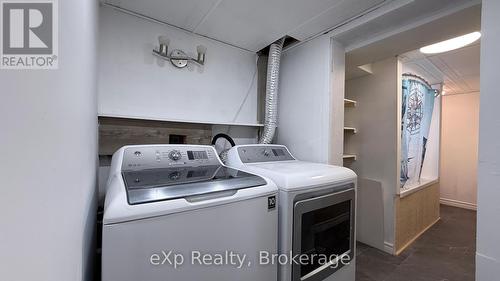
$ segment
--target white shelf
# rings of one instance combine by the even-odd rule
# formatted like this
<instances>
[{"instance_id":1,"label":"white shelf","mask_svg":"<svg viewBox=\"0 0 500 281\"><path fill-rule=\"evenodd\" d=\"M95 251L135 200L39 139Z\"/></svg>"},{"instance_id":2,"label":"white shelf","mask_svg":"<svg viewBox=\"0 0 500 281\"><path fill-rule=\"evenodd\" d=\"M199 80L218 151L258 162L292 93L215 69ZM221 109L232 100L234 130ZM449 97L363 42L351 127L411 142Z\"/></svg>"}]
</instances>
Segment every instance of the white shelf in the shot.
<instances>
[{"instance_id":1,"label":"white shelf","mask_svg":"<svg viewBox=\"0 0 500 281\"><path fill-rule=\"evenodd\" d=\"M138 116L130 116L110 114L99 114L98 117L113 118L132 119L136 120L155 121L167 122L186 123L202 124L213 125L239 126L254 127L263 127L264 125L263 124L245 123L222 122L212 121L190 120L167 119L158 118L154 118Z\"/></svg>"},{"instance_id":2,"label":"white shelf","mask_svg":"<svg viewBox=\"0 0 500 281\"><path fill-rule=\"evenodd\" d=\"M357 129L353 127L344 127L344 132L349 132L355 134L357 133Z\"/></svg>"},{"instance_id":3,"label":"white shelf","mask_svg":"<svg viewBox=\"0 0 500 281\"><path fill-rule=\"evenodd\" d=\"M353 154L344 154L343 157L344 160L351 160L355 161L357 160L357 156Z\"/></svg>"},{"instance_id":4,"label":"white shelf","mask_svg":"<svg viewBox=\"0 0 500 281\"><path fill-rule=\"evenodd\" d=\"M344 106L349 107L355 107L357 104L357 102L353 100L347 99L345 97L344 102Z\"/></svg>"}]
</instances>

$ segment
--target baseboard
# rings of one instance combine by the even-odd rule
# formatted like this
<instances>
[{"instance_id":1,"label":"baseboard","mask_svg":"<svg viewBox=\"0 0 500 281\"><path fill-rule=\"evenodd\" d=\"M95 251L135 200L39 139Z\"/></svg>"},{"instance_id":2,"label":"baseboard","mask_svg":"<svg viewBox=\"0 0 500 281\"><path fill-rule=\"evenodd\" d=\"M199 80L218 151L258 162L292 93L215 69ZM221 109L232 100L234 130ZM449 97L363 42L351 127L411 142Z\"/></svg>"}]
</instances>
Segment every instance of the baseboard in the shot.
<instances>
[{"instance_id":1,"label":"baseboard","mask_svg":"<svg viewBox=\"0 0 500 281\"><path fill-rule=\"evenodd\" d=\"M476 255L476 280L492 280L490 276L497 275L500 273L499 267L500 269L500 260L494 258L489 256L487 256L477 252Z\"/></svg>"},{"instance_id":2,"label":"baseboard","mask_svg":"<svg viewBox=\"0 0 500 281\"><path fill-rule=\"evenodd\" d=\"M438 217L434 222L429 225L424 229L420 232L413 238L400 248L395 251L395 255L397 256L398 255L402 252L409 246L413 243L422 235L433 226L440 220L440 217Z\"/></svg>"},{"instance_id":3,"label":"baseboard","mask_svg":"<svg viewBox=\"0 0 500 281\"><path fill-rule=\"evenodd\" d=\"M388 253L392 255L394 254L394 245L395 244L384 241L384 252Z\"/></svg>"},{"instance_id":4,"label":"baseboard","mask_svg":"<svg viewBox=\"0 0 500 281\"><path fill-rule=\"evenodd\" d=\"M440 203L444 205L456 207L465 209L474 210L476 211L477 209L477 205L472 203L464 202L456 200L444 198L440 198Z\"/></svg>"}]
</instances>

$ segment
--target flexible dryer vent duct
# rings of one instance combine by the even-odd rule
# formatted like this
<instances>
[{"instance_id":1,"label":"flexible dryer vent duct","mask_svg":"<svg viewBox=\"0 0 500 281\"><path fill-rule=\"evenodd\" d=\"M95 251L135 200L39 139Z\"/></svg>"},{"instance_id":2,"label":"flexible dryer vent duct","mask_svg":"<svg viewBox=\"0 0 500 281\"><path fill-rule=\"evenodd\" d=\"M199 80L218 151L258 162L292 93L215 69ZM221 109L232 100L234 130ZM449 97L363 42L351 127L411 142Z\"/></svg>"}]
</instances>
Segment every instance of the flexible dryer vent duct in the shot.
<instances>
[{"instance_id":1,"label":"flexible dryer vent duct","mask_svg":"<svg viewBox=\"0 0 500 281\"><path fill-rule=\"evenodd\" d=\"M265 110L264 130L259 141L262 144L267 144L271 143L274 136L277 125L277 108L278 94L279 72L281 54L285 38L282 38L270 45L267 69L266 91Z\"/></svg>"}]
</instances>

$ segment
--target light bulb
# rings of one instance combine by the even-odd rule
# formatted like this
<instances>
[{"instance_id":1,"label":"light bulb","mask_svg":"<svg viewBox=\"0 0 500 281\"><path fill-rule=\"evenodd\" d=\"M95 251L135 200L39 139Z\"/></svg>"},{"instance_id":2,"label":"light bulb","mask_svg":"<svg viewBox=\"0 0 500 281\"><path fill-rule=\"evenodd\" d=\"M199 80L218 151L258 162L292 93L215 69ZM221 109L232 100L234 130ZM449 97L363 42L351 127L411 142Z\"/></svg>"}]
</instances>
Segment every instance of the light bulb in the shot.
<instances>
[{"instance_id":1,"label":"light bulb","mask_svg":"<svg viewBox=\"0 0 500 281\"><path fill-rule=\"evenodd\" d=\"M205 54L207 49L205 46L199 45L197 48L198 56L197 60L199 64L204 65L205 58Z\"/></svg>"},{"instance_id":2,"label":"light bulb","mask_svg":"<svg viewBox=\"0 0 500 281\"><path fill-rule=\"evenodd\" d=\"M168 46L170 42L170 40L165 36L159 36L158 38L160 46L159 47L159 53L163 56L167 56L168 54Z\"/></svg>"},{"instance_id":3,"label":"light bulb","mask_svg":"<svg viewBox=\"0 0 500 281\"><path fill-rule=\"evenodd\" d=\"M202 45L198 45L200 46L197 46L197 52L201 54L205 54L207 50L208 49L204 46Z\"/></svg>"},{"instance_id":4,"label":"light bulb","mask_svg":"<svg viewBox=\"0 0 500 281\"><path fill-rule=\"evenodd\" d=\"M160 44L165 45L169 45L170 41L166 36L159 36L158 39Z\"/></svg>"},{"instance_id":5,"label":"light bulb","mask_svg":"<svg viewBox=\"0 0 500 281\"><path fill-rule=\"evenodd\" d=\"M461 36L457 37L447 40L434 44L420 48L420 52L427 54L434 54L441 53L461 48L470 44L478 40L481 36L481 32L474 32Z\"/></svg>"}]
</instances>

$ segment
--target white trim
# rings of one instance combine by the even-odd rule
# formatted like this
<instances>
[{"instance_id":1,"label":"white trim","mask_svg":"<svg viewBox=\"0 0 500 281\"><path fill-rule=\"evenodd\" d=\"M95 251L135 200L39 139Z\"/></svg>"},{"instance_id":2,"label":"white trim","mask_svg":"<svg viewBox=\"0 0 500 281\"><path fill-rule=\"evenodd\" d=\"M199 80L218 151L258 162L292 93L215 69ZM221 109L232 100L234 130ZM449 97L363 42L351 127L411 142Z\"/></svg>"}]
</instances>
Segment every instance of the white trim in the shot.
<instances>
[{"instance_id":1,"label":"white trim","mask_svg":"<svg viewBox=\"0 0 500 281\"><path fill-rule=\"evenodd\" d=\"M394 244L392 243L390 243L386 241L384 241L384 250L385 252L390 254L394 254Z\"/></svg>"},{"instance_id":2,"label":"white trim","mask_svg":"<svg viewBox=\"0 0 500 281\"><path fill-rule=\"evenodd\" d=\"M476 256L484 260L488 260L486 261L492 262L499 265L500 261L493 257L487 256L489 255L481 254L480 252L476 252Z\"/></svg>"},{"instance_id":3,"label":"white trim","mask_svg":"<svg viewBox=\"0 0 500 281\"><path fill-rule=\"evenodd\" d=\"M498 268L500 267L500 262L497 258L486 255L479 252L476 252L476 279L474 280L492 280L492 273L494 273L498 272Z\"/></svg>"},{"instance_id":4,"label":"white trim","mask_svg":"<svg viewBox=\"0 0 500 281\"><path fill-rule=\"evenodd\" d=\"M327 29L323 31L306 38L298 42L284 48L282 52L285 53L292 49L304 44L319 37L324 36L335 39L335 37L339 35L347 32L353 29L369 22L372 20L405 6L415 1L416 0L393 0L388 2L386 1L383 2L343 22Z\"/></svg>"},{"instance_id":5,"label":"white trim","mask_svg":"<svg viewBox=\"0 0 500 281\"><path fill-rule=\"evenodd\" d=\"M427 179L423 179L422 177L420 185L414 186L408 189L404 190L400 190L399 196L401 197L399 198L403 198L416 192L431 186L435 184L439 183L439 179L431 179L433 180Z\"/></svg>"},{"instance_id":6,"label":"white trim","mask_svg":"<svg viewBox=\"0 0 500 281\"><path fill-rule=\"evenodd\" d=\"M466 209L473 210L477 210L477 204L450 199L444 198L440 198L440 203L444 205L456 207Z\"/></svg>"},{"instance_id":7,"label":"white trim","mask_svg":"<svg viewBox=\"0 0 500 281\"><path fill-rule=\"evenodd\" d=\"M98 117L113 118L133 119L137 120L154 121L168 122L187 123L201 124L212 125L235 126L258 127L264 127L264 124L256 123L245 123L217 121L190 120L184 119L160 118L149 116L142 116L130 115L116 114L98 113Z\"/></svg>"},{"instance_id":8,"label":"white trim","mask_svg":"<svg viewBox=\"0 0 500 281\"><path fill-rule=\"evenodd\" d=\"M414 0L395 0L389 2L385 1L380 5L373 10L371 10L364 14L362 14L347 22L327 31L332 37L341 35L355 28L368 23L373 20L403 7L416 1Z\"/></svg>"},{"instance_id":9,"label":"white trim","mask_svg":"<svg viewBox=\"0 0 500 281\"><path fill-rule=\"evenodd\" d=\"M441 95L444 97L459 95L474 94L480 94L480 91L470 91L468 92L455 92L457 93L453 92L448 93Z\"/></svg>"}]
</instances>

